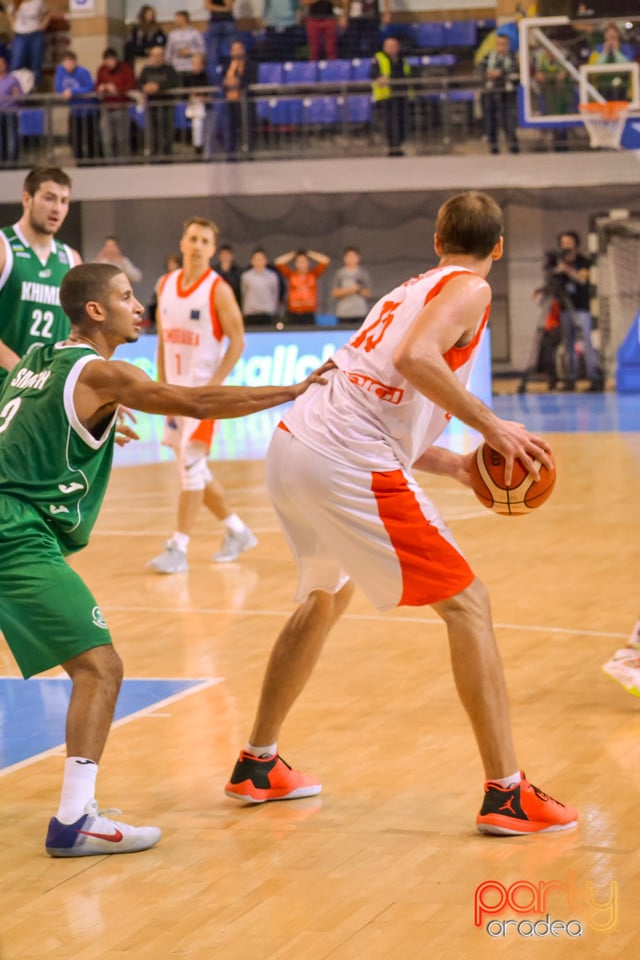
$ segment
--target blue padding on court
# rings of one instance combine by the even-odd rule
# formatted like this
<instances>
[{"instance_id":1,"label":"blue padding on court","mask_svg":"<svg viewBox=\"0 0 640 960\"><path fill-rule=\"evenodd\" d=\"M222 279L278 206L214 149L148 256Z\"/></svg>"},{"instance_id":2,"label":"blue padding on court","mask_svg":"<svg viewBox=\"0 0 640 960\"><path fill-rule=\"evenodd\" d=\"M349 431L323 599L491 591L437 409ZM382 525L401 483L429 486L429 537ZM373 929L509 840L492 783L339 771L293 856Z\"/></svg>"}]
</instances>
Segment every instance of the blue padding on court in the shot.
<instances>
[{"instance_id":1,"label":"blue padding on court","mask_svg":"<svg viewBox=\"0 0 640 960\"><path fill-rule=\"evenodd\" d=\"M501 418L524 422L527 428L533 432L640 432L640 411L637 395L606 393L601 394L579 393L558 394L553 392L494 396L493 405L495 413Z\"/></svg>"},{"instance_id":2,"label":"blue padding on court","mask_svg":"<svg viewBox=\"0 0 640 960\"><path fill-rule=\"evenodd\" d=\"M63 744L65 737L65 720L71 689L71 681L65 678L32 678L28 680L17 678L0 678L0 769L8 767ZM203 680L159 679L124 679L115 711L115 720L119 720L171 697L203 684Z\"/></svg>"}]
</instances>

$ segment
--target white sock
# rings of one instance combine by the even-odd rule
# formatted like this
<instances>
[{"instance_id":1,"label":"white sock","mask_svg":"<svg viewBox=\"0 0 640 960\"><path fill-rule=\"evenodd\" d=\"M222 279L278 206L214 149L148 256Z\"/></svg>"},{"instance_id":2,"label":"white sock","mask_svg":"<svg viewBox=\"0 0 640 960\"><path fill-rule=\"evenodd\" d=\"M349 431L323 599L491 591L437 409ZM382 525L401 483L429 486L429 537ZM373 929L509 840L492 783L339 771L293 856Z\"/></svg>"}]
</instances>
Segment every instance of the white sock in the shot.
<instances>
[{"instance_id":1,"label":"white sock","mask_svg":"<svg viewBox=\"0 0 640 960\"><path fill-rule=\"evenodd\" d=\"M233 533L239 533L243 532L246 526L242 520L234 513L225 518L223 522L226 529Z\"/></svg>"},{"instance_id":2,"label":"white sock","mask_svg":"<svg viewBox=\"0 0 640 960\"><path fill-rule=\"evenodd\" d=\"M255 757L260 758L272 757L277 754L277 740L275 743L263 746L255 745L248 741L245 747L245 751Z\"/></svg>"},{"instance_id":3,"label":"white sock","mask_svg":"<svg viewBox=\"0 0 640 960\"><path fill-rule=\"evenodd\" d=\"M65 762L63 781L59 808L56 815L58 820L67 824L76 822L85 812L86 805L95 798L95 787L98 770L98 766L94 761L79 757L68 757Z\"/></svg>"},{"instance_id":4,"label":"white sock","mask_svg":"<svg viewBox=\"0 0 640 960\"><path fill-rule=\"evenodd\" d=\"M502 778L493 778L490 782L498 784L503 787L507 788L512 785L519 783L522 779L522 775L520 771L518 771L510 776Z\"/></svg>"},{"instance_id":5,"label":"white sock","mask_svg":"<svg viewBox=\"0 0 640 960\"><path fill-rule=\"evenodd\" d=\"M187 552L190 540L189 536L180 532L176 531L171 538L171 542L177 546L183 553Z\"/></svg>"}]
</instances>

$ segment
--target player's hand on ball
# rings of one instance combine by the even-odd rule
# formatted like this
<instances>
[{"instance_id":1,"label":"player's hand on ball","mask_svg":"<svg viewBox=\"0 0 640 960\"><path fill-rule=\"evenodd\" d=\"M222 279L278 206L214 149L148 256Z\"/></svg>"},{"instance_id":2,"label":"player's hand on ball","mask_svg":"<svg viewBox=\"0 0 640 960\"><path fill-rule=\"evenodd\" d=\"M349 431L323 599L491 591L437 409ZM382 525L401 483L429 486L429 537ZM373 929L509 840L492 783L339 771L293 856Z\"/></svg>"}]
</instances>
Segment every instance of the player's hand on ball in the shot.
<instances>
[{"instance_id":1,"label":"player's hand on ball","mask_svg":"<svg viewBox=\"0 0 640 960\"><path fill-rule=\"evenodd\" d=\"M538 463L542 464L550 470L554 468L550 445L542 438L529 432L521 423L503 420L497 420L496 425L484 434L486 442L495 450L502 454L505 460L505 482L507 486L511 483L515 461L519 460L523 467L537 482L540 478Z\"/></svg>"}]
</instances>

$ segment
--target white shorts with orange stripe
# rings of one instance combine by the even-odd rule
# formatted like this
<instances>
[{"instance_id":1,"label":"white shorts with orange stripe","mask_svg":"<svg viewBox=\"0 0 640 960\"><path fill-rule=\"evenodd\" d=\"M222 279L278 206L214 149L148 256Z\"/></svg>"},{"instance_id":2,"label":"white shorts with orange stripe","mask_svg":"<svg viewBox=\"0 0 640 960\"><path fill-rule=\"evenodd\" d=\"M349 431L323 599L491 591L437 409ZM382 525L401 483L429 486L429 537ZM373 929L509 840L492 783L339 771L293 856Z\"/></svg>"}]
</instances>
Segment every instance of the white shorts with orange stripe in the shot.
<instances>
[{"instance_id":1,"label":"white shorts with orange stripe","mask_svg":"<svg viewBox=\"0 0 640 960\"><path fill-rule=\"evenodd\" d=\"M360 470L327 458L298 440L285 428L275 430L266 459L267 486L285 535L299 568L299 581L294 600L302 603L314 589L334 594L351 578L380 611L402 605L423 606L447 599L466 589L474 579L474 574L434 505L420 488L411 474L401 468L383 472Z\"/></svg>"}]
</instances>

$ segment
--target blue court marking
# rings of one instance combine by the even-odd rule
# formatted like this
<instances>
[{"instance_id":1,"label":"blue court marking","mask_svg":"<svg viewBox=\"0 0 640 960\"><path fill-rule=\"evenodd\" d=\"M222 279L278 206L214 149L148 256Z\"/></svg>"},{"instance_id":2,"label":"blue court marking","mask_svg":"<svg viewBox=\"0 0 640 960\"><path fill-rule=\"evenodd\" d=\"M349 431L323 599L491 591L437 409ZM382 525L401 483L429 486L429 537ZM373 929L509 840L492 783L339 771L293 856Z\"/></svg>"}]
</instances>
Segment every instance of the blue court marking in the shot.
<instances>
[{"instance_id":1,"label":"blue court marking","mask_svg":"<svg viewBox=\"0 0 640 960\"><path fill-rule=\"evenodd\" d=\"M561 394L551 393L528 394L496 395L493 399L493 410L500 418L521 421L533 432L640 432L640 394L604 393L600 394L576 393Z\"/></svg>"},{"instance_id":2,"label":"blue court marking","mask_svg":"<svg viewBox=\"0 0 640 960\"><path fill-rule=\"evenodd\" d=\"M32 678L0 678L0 772L65 744L65 721L71 690L71 681L67 678ZM114 722L123 721L135 714L219 681L186 679L124 679L116 707Z\"/></svg>"}]
</instances>

